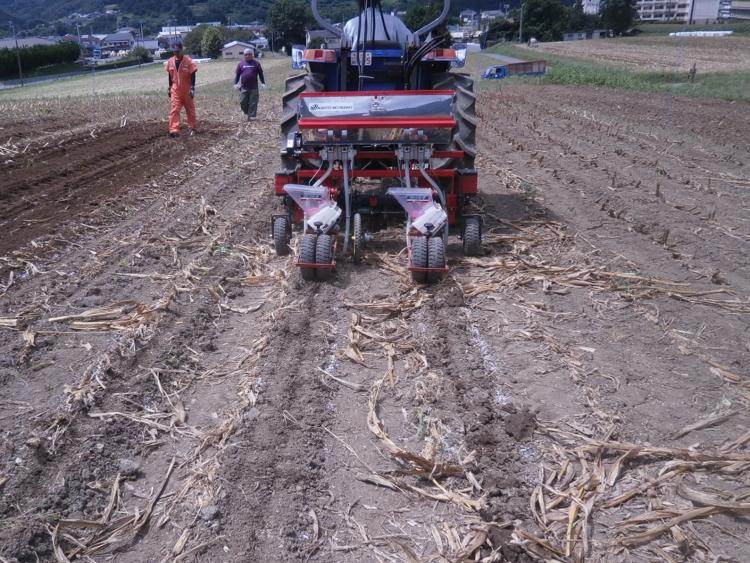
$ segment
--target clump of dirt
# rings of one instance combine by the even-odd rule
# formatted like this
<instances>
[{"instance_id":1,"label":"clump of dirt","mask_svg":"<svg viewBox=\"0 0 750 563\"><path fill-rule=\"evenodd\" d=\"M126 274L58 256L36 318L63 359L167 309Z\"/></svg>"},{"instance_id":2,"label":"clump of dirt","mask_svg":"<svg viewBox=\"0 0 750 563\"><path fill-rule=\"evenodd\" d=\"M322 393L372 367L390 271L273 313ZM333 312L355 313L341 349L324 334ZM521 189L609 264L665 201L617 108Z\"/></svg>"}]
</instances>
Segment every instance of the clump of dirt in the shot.
<instances>
[{"instance_id":1,"label":"clump of dirt","mask_svg":"<svg viewBox=\"0 0 750 563\"><path fill-rule=\"evenodd\" d=\"M505 432L518 441L524 440L531 437L536 426L536 420L533 414L524 408L523 410L513 412L507 415L504 422Z\"/></svg>"}]
</instances>

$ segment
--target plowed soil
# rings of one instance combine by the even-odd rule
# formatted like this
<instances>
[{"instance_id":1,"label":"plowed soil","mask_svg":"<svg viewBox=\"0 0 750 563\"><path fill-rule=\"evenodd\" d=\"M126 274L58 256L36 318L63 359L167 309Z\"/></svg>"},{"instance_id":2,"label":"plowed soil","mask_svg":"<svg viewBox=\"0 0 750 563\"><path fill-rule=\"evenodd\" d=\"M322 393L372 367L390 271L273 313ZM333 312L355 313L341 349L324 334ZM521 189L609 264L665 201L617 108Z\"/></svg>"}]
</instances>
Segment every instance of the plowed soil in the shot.
<instances>
[{"instance_id":1,"label":"plowed soil","mask_svg":"<svg viewBox=\"0 0 750 563\"><path fill-rule=\"evenodd\" d=\"M342 258L331 283L302 282L291 258L273 255L268 232L277 203L271 184L277 161L278 92L263 96L259 121L244 123L228 94L198 97L198 108L214 104L199 136L167 140L163 122L151 119L152 100L143 100L144 117L88 133L55 136L56 143L38 143L0 165L0 431L0 558L6 561L474 561L591 560L742 561L747 559L750 367L750 209L748 168L750 113L745 105L602 90L513 84L478 98L480 198L476 205L485 216L485 254L465 259L455 237L449 248L450 276L434 287L416 287L407 277L400 228L377 234L360 266ZM16 147L23 146L23 128L3 115Z\"/></svg>"},{"instance_id":2,"label":"plowed soil","mask_svg":"<svg viewBox=\"0 0 750 563\"><path fill-rule=\"evenodd\" d=\"M538 53L538 57L543 58L545 53L574 57L621 66L641 71L687 72L694 63L699 72L726 72L750 70L750 38L744 36L714 37L669 37L665 36L649 36L601 41L597 40L557 42L543 43L529 50Z\"/></svg>"}]
</instances>

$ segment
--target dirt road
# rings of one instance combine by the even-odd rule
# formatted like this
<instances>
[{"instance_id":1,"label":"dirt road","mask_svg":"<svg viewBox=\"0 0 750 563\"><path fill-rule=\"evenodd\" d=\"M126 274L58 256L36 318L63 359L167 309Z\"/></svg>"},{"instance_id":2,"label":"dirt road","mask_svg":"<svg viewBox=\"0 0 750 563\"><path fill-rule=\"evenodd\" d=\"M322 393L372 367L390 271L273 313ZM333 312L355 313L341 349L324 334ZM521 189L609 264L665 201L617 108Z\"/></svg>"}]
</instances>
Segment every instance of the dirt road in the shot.
<instances>
[{"instance_id":1,"label":"dirt road","mask_svg":"<svg viewBox=\"0 0 750 563\"><path fill-rule=\"evenodd\" d=\"M22 126L3 122L2 203L0 261L0 424L2 431L0 556L9 561L63 561L86 557L99 561L530 561L538 557L561 560L742 560L747 552L748 382L750 358L748 248L748 145L750 114L743 105L608 91L514 84L479 96L481 207L487 219L486 256L463 259L455 240L450 249L451 278L433 288L413 288L405 275L400 232L381 233L361 267L342 262L335 282L303 284L290 259L274 257L268 236L279 108L270 95L262 97L261 120L246 125L225 90L207 94L201 103L214 105L199 137L167 141L152 98L133 98L127 118L102 125L92 138L69 133L64 119L50 119L48 130L24 143Z\"/></svg>"}]
</instances>

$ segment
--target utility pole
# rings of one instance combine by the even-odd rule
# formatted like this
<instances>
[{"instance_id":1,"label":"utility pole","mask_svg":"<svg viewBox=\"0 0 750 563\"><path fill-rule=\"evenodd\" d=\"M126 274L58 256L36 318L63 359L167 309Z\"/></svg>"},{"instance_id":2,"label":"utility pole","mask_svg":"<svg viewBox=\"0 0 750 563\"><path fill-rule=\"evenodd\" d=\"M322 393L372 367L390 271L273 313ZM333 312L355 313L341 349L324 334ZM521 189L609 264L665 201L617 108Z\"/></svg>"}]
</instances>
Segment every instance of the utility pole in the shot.
<instances>
[{"instance_id":1,"label":"utility pole","mask_svg":"<svg viewBox=\"0 0 750 563\"><path fill-rule=\"evenodd\" d=\"M523 1L520 6L520 11L519 32L519 43L523 43L523 10L524 8Z\"/></svg>"},{"instance_id":2,"label":"utility pole","mask_svg":"<svg viewBox=\"0 0 750 563\"><path fill-rule=\"evenodd\" d=\"M22 69L20 54L20 50L14 24L11 19L10 23L12 30L13 35L15 42L16 51L18 68L20 81L21 83L21 87L23 87L24 83Z\"/></svg>"}]
</instances>

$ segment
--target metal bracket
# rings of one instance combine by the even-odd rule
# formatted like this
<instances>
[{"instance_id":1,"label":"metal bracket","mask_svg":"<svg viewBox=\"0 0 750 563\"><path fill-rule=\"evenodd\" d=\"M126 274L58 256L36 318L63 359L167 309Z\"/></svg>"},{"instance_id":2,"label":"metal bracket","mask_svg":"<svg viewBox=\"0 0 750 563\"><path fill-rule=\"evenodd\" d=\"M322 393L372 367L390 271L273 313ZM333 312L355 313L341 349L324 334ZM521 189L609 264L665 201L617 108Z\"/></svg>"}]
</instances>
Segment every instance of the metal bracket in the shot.
<instances>
[{"instance_id":1,"label":"metal bracket","mask_svg":"<svg viewBox=\"0 0 750 563\"><path fill-rule=\"evenodd\" d=\"M319 153L322 161L325 162L347 161L351 164L353 163L356 152L351 146L326 146L321 149Z\"/></svg>"},{"instance_id":2,"label":"metal bracket","mask_svg":"<svg viewBox=\"0 0 750 563\"><path fill-rule=\"evenodd\" d=\"M401 145L396 149L396 153L399 160L403 162L410 161L416 161L421 164L429 161L432 156L432 148L425 145Z\"/></svg>"}]
</instances>

